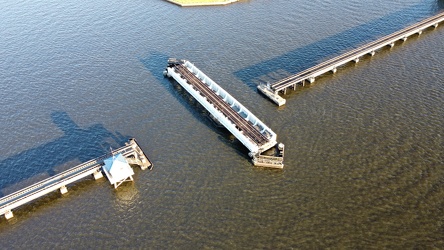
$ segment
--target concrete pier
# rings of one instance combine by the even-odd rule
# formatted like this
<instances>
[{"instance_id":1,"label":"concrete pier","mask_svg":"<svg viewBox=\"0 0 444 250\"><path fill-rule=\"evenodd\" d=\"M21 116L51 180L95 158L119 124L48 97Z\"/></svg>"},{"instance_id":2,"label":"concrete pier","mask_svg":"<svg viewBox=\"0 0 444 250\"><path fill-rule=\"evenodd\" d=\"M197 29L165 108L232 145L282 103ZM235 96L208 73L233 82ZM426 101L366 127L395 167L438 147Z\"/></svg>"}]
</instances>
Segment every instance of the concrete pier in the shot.
<instances>
[{"instance_id":1,"label":"concrete pier","mask_svg":"<svg viewBox=\"0 0 444 250\"><path fill-rule=\"evenodd\" d=\"M376 51L386 46L394 47L397 41L406 41L408 37L416 34L419 35L426 29L430 27L438 27L440 22L444 21L444 12L441 13L398 31L362 46L358 48L326 61L303 71L270 84L268 89L274 93L274 94L285 93L287 88L294 88L295 84L305 85L306 80L313 84L315 78L327 72L336 72L337 68L352 61L358 63L361 57L367 54L374 55Z\"/></svg>"},{"instance_id":2,"label":"concrete pier","mask_svg":"<svg viewBox=\"0 0 444 250\"><path fill-rule=\"evenodd\" d=\"M112 151L108 154L78 165L63 172L8 195L0 198L0 215L4 215L7 220L13 217L12 210L22 205L32 201L58 189L62 195L68 192L67 185L91 175L96 179L103 177L102 170L103 160L115 154L121 154L126 158L128 163L138 165L143 169L152 169L153 165L146 155L142 150L135 139L130 139L125 146Z\"/></svg>"}]
</instances>

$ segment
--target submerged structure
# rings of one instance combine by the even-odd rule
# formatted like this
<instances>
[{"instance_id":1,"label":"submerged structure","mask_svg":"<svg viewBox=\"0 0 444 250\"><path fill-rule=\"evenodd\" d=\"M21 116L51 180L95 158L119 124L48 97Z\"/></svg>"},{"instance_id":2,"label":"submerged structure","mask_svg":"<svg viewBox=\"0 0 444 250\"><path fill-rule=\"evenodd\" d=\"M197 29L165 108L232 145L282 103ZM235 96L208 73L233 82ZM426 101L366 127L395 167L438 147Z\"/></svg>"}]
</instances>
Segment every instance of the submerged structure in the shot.
<instances>
[{"instance_id":1,"label":"submerged structure","mask_svg":"<svg viewBox=\"0 0 444 250\"><path fill-rule=\"evenodd\" d=\"M163 75L173 78L206 109L210 112L212 118L229 130L242 144L250 150L249 154L255 166L260 166L278 168L283 168L283 158L284 146L281 142L278 146L277 139L277 135L245 107L227 92L207 76L195 66L187 60L179 60L172 58L168 60L168 65ZM275 152L270 153L271 149Z\"/></svg>"}]
</instances>

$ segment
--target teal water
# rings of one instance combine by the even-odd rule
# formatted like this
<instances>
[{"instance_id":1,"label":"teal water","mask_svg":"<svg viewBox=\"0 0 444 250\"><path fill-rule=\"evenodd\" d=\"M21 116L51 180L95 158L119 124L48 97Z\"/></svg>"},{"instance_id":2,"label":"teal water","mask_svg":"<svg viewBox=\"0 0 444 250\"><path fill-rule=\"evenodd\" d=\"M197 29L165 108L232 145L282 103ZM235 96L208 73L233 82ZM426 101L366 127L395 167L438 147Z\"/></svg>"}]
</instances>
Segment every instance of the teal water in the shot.
<instances>
[{"instance_id":1,"label":"teal water","mask_svg":"<svg viewBox=\"0 0 444 250\"><path fill-rule=\"evenodd\" d=\"M381 50L373 57L363 58L358 64L341 67L336 74L323 76L311 85L288 94L286 107L278 108L255 91L256 84L284 77L444 10L444 0L368 1L243 1L223 7L180 8L160 0L122 2L118 1L76 1L6 0L0 3L0 105L0 139L0 192L2 196L122 145L129 137L135 137L156 166L152 171L135 170L135 182L113 189L106 180L85 179L69 187L69 194L62 196L55 193L15 210L13 220L0 219L0 244L3 249L84 249L88 248L189 249L350 249L379 249L444 248L444 125L444 71L443 28L431 29L394 47ZM162 76L168 57L184 58L192 62L274 130L286 147L285 168L281 171L253 167L243 146L225 131L216 127L206 116L206 112L176 84Z\"/></svg>"}]
</instances>

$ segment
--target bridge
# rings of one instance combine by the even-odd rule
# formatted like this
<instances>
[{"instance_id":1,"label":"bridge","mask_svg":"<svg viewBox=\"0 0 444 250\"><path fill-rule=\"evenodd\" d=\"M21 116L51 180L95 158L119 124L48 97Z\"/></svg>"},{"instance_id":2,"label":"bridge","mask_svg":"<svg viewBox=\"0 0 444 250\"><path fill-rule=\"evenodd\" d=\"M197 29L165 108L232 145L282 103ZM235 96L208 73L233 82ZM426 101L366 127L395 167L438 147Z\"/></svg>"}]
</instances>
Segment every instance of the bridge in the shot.
<instances>
[{"instance_id":1,"label":"bridge","mask_svg":"<svg viewBox=\"0 0 444 250\"><path fill-rule=\"evenodd\" d=\"M83 163L25 188L8 195L0 198L0 215L4 215L7 220L13 217L12 209L14 209L22 205L32 201L58 189L63 194L68 191L66 186L76 181L91 175L96 179L103 177L102 168L105 159L117 154L122 154L126 159L129 164L138 165L143 169L152 169L152 164L140 147L135 139L130 139L125 146L111 151L110 153Z\"/></svg>"},{"instance_id":2,"label":"bridge","mask_svg":"<svg viewBox=\"0 0 444 250\"><path fill-rule=\"evenodd\" d=\"M283 144L278 144L280 155L271 157L267 155L262 154L277 145L277 135L268 127L239 102L190 62L186 60L169 59L167 68L164 73L167 77L172 77L205 108L209 111L213 119L224 126L245 146L250 150L250 155L253 159L254 165L260 166L283 168L283 152L284 148Z\"/></svg>"},{"instance_id":3,"label":"bridge","mask_svg":"<svg viewBox=\"0 0 444 250\"><path fill-rule=\"evenodd\" d=\"M361 57L368 54L374 56L376 51L386 46L393 47L397 41L406 41L408 37L417 34L421 34L426 29L430 27L438 27L440 22L444 21L444 12L443 12L414 24L392 34L388 35L350 51L307 69L294 75L289 76L285 78L270 84L262 84L258 86L258 90L263 93L281 107L285 102L278 94L282 93L286 94L287 89L290 88L296 89L296 85L300 84L304 86L306 81L313 83L317 77L331 71L331 72L335 73L338 67L350 62L353 61L357 63Z\"/></svg>"}]
</instances>

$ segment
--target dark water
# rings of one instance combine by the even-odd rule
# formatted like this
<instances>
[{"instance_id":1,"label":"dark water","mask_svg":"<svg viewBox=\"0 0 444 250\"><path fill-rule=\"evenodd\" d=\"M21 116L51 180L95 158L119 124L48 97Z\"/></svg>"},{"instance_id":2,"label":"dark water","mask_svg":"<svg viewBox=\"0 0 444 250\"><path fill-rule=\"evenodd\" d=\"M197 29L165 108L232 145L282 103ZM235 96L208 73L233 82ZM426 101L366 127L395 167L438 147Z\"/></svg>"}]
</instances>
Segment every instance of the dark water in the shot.
<instances>
[{"instance_id":1,"label":"dark water","mask_svg":"<svg viewBox=\"0 0 444 250\"><path fill-rule=\"evenodd\" d=\"M191 249L314 249L332 248L379 249L444 248L444 28L431 29L392 48L380 51L373 57L363 58L359 64L342 67L335 75L325 75L309 86L290 93L285 108L278 108L255 92L256 83L281 78L442 11L444 6L443 0L369 1L306 1L264 0L244 1L224 7L180 8L161 0L107 1L4 0L0 4L0 102L1 106L0 191L2 196L122 145L129 137L135 137L155 164L154 171L135 170L135 182L114 190L106 180L85 179L69 187L70 192L62 197L55 193L15 210L13 220L0 219L0 245L2 249L86 249L90 248ZM206 118L205 111L173 82L161 76L168 57L188 59L235 97L278 134L278 138L286 145L286 165L283 171L254 168L246 155L248 151L225 131L217 128Z\"/></svg>"}]
</instances>

